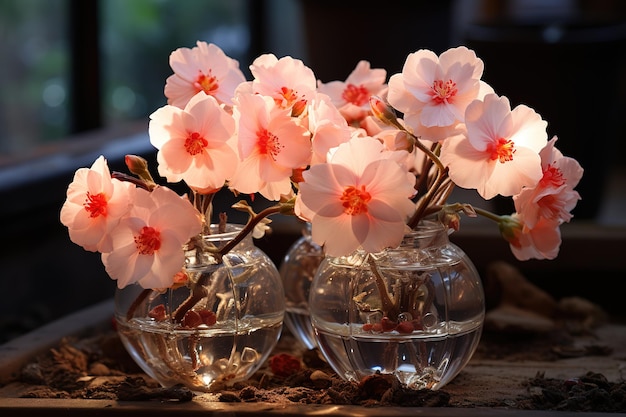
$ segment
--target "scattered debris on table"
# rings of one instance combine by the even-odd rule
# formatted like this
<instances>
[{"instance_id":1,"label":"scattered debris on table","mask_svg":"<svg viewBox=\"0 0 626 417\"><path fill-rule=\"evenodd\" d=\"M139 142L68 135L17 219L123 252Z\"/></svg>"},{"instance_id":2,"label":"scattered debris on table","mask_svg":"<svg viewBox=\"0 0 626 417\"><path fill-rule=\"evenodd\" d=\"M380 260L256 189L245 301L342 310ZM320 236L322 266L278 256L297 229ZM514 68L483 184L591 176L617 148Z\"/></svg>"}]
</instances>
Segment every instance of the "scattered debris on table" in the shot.
<instances>
[{"instance_id":1,"label":"scattered debris on table","mask_svg":"<svg viewBox=\"0 0 626 417\"><path fill-rule=\"evenodd\" d=\"M513 409L611 412L626 412L626 381L610 381L602 374L590 369L580 375L565 379L547 378L540 369L533 377L510 379L508 388L503 386L501 378L471 371L474 361L499 361L505 365L523 361L550 363L565 358L602 357L613 354L612 349L596 338L593 332L609 320L600 308L579 297L556 301L531 284L517 271L506 264L494 263L485 280L485 292L490 302L481 342L470 364L450 383L438 391L405 389L395 380L382 375L373 375L359 384L347 382L338 377L324 360L318 350L307 350L299 346L294 337L285 331L268 362L248 380L218 387L211 393L195 393L182 386L164 388L141 371L127 353L115 331L77 340L64 339L58 346L26 365L16 379L8 384L19 397L28 398L106 399L124 401L201 401L360 405L365 406L450 407L500 407ZM0 396L8 387L0 387ZM577 343L582 335L585 343Z\"/></svg>"}]
</instances>

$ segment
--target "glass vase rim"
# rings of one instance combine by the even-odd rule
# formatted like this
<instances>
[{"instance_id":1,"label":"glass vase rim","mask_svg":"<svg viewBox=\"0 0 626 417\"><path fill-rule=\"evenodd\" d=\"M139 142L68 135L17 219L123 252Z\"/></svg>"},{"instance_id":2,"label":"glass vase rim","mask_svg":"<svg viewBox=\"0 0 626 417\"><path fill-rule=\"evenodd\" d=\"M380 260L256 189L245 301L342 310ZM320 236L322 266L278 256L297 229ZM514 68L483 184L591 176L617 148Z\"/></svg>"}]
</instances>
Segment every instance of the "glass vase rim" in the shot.
<instances>
[{"instance_id":1,"label":"glass vase rim","mask_svg":"<svg viewBox=\"0 0 626 417\"><path fill-rule=\"evenodd\" d=\"M426 236L430 236L435 235L440 233L444 233L448 236L448 230L443 223L435 220L421 220L418 225L413 228L406 233L405 232L405 236L410 237L418 237L422 235Z\"/></svg>"},{"instance_id":2,"label":"glass vase rim","mask_svg":"<svg viewBox=\"0 0 626 417\"><path fill-rule=\"evenodd\" d=\"M241 224L235 223L226 223L225 232L218 232L220 225L214 223L209 225L209 229L210 233L201 233L201 238L206 241L229 241L234 239L241 231L245 227Z\"/></svg>"}]
</instances>

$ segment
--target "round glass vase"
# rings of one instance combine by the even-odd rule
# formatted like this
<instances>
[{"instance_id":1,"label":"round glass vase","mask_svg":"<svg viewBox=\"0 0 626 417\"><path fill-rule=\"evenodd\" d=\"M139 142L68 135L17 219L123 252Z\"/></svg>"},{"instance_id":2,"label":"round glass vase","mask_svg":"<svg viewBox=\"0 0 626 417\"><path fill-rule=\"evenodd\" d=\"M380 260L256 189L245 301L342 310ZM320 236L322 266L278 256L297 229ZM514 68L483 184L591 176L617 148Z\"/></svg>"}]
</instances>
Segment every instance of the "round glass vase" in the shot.
<instances>
[{"instance_id":1,"label":"round glass vase","mask_svg":"<svg viewBox=\"0 0 626 417\"><path fill-rule=\"evenodd\" d=\"M298 341L307 349L315 349L317 345L311 324L308 303L309 294L311 283L320 264L324 258L323 248L311 240L311 223L305 223L302 232L302 236L293 243L283 258L279 271L282 279L285 293L286 304L285 325Z\"/></svg>"},{"instance_id":2,"label":"round glass vase","mask_svg":"<svg viewBox=\"0 0 626 417\"><path fill-rule=\"evenodd\" d=\"M209 392L234 382L248 379L267 359L280 337L285 309L283 288L277 268L268 256L253 244L250 234L220 259L209 247L220 248L233 239L242 228L238 225L228 224L225 233L217 233L217 226L210 226L215 233L202 236L202 244L186 246L186 261L183 271L188 277L186 284L164 290L146 290L136 284L115 291L115 316L119 335L126 349L139 366L165 388L181 383L194 391Z\"/></svg>"},{"instance_id":3,"label":"round glass vase","mask_svg":"<svg viewBox=\"0 0 626 417\"><path fill-rule=\"evenodd\" d=\"M476 268L464 252L449 241L447 231L439 222L424 222L406 236L399 247L374 254L358 251L346 257L325 257L311 285L309 304L312 325L318 346L331 367L345 380L359 382L371 375L382 374L398 380L403 386L413 389L439 389L452 380L466 365L476 349L482 332L485 310L483 286Z\"/></svg>"}]
</instances>

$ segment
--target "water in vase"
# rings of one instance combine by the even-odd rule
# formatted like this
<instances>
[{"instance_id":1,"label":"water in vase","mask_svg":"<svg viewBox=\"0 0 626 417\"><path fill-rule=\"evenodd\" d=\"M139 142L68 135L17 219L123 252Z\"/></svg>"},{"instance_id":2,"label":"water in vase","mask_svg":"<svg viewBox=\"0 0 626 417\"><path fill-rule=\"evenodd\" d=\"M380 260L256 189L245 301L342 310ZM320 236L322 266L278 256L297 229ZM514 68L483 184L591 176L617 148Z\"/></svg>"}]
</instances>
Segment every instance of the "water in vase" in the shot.
<instances>
[{"instance_id":1,"label":"water in vase","mask_svg":"<svg viewBox=\"0 0 626 417\"><path fill-rule=\"evenodd\" d=\"M476 321L441 323L440 329L428 332L418 331L407 334L401 334L395 331L383 335L362 331L362 325L338 325L334 323L316 323L318 345L335 371L346 379L357 382L370 375L378 373L393 375L404 385L413 389L437 389L447 383L459 373L470 359L480 340L482 325L481 320Z\"/></svg>"},{"instance_id":2,"label":"water in vase","mask_svg":"<svg viewBox=\"0 0 626 417\"><path fill-rule=\"evenodd\" d=\"M214 386L223 386L220 382L226 384L247 379L263 364L272 348L280 336L282 325L282 314L262 318L256 317L250 320L240 319L238 327L235 323L223 322L210 327L189 329L147 319L133 319L127 322L118 321L118 332L127 349L144 371L164 386L171 386L182 382L191 389L197 391L211 391Z\"/></svg>"}]
</instances>

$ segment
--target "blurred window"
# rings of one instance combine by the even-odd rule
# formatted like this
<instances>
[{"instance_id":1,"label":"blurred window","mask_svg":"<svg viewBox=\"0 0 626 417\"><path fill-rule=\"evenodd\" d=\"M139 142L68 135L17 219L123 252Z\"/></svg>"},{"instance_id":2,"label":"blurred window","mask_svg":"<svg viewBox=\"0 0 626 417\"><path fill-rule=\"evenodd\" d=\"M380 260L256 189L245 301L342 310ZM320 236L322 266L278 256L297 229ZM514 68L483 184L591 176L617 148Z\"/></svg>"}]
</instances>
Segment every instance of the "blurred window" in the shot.
<instances>
[{"instance_id":1,"label":"blurred window","mask_svg":"<svg viewBox=\"0 0 626 417\"><path fill-rule=\"evenodd\" d=\"M247 0L1 0L0 5L0 131L0 166L58 150L69 135L91 128L105 127L133 120L144 118L166 102L163 93L165 80L172 72L168 63L169 54L178 47L193 47L198 40L217 43L229 56L247 63L250 40ZM93 105L87 106L77 98L82 94Z\"/></svg>"}]
</instances>

